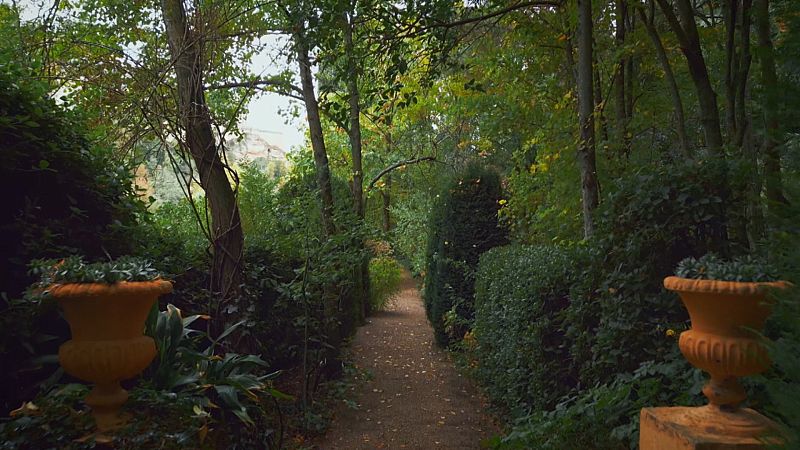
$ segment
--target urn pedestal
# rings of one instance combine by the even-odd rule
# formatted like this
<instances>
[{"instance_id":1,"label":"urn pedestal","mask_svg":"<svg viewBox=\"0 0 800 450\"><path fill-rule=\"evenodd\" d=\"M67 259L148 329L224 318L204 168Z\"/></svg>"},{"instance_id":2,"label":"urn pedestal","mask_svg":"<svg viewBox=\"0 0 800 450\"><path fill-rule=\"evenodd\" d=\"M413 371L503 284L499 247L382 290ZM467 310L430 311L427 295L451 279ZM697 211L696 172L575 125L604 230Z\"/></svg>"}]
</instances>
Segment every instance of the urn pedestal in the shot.
<instances>
[{"instance_id":1,"label":"urn pedestal","mask_svg":"<svg viewBox=\"0 0 800 450\"><path fill-rule=\"evenodd\" d=\"M84 401L90 406L100 433L123 425L124 419L118 412L129 396L120 385L120 381L134 377L147 367L157 353L155 343L152 338L143 335L145 321L151 307L159 296L172 290L172 283L162 280L141 282L122 282L113 284L81 283L58 285L50 288L49 292L63 308L65 317L70 327L72 339L62 344L59 350L59 360L66 373L95 385Z\"/></svg>"},{"instance_id":2,"label":"urn pedestal","mask_svg":"<svg viewBox=\"0 0 800 450\"><path fill-rule=\"evenodd\" d=\"M680 334L679 346L682 353L692 365L708 373L711 378L702 391L709 401L709 405L693 408L646 408L641 411L640 450L653 450L670 448L691 449L762 449L770 435L776 435L776 424L755 411L738 407L746 398L746 393L737 378L761 373L770 366L767 350L758 336L771 310L767 295L769 289L784 289L789 285L783 282L757 283L689 279L669 277L664 280L665 288L677 292L689 313L693 328Z\"/></svg>"}]
</instances>

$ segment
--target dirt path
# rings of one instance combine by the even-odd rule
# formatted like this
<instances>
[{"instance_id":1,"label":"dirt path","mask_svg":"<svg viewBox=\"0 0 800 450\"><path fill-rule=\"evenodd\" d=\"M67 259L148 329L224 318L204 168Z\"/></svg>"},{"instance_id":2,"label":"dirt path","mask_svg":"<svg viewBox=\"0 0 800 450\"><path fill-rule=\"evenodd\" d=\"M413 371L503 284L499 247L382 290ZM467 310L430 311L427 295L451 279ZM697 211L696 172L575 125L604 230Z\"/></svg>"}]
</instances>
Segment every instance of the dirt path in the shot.
<instances>
[{"instance_id":1,"label":"dirt path","mask_svg":"<svg viewBox=\"0 0 800 450\"><path fill-rule=\"evenodd\" d=\"M484 412L486 406L469 380L456 371L446 352L436 346L433 340L433 332L427 321L422 301L412 279L406 273L401 291L391 307L370 317L367 324L359 329L352 345L353 360L358 368L369 370L373 376L371 380L356 387L355 398L359 409L352 409L342 405L336 413L330 431L317 445L323 450L378 449L481 449L480 442L497 431L491 420Z\"/></svg>"}]
</instances>

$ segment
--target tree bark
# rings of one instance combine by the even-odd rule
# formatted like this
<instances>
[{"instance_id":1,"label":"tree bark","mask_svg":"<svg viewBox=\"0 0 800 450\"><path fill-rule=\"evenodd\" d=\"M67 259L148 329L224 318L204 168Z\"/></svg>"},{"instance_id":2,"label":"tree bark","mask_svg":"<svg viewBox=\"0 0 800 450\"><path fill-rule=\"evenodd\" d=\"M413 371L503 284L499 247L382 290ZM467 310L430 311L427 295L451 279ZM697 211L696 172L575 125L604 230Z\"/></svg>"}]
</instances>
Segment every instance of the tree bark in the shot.
<instances>
[{"instance_id":1,"label":"tree bark","mask_svg":"<svg viewBox=\"0 0 800 450\"><path fill-rule=\"evenodd\" d=\"M577 86L579 109L580 142L577 152L577 160L581 176L581 188L584 225L584 235L587 239L594 233L592 213L599 203L598 186L595 156L595 136L593 112L593 95L592 40L593 30L591 0L578 0L578 75Z\"/></svg>"},{"instance_id":2,"label":"tree bark","mask_svg":"<svg viewBox=\"0 0 800 450\"><path fill-rule=\"evenodd\" d=\"M627 125L628 123L626 93L626 80L627 60L623 55L617 64L616 75L614 79L614 91L616 127L616 139L618 144L625 154L628 154L629 144L627 137ZM627 21L627 5L625 0L615 0L615 41L618 51L622 51L625 44Z\"/></svg>"},{"instance_id":3,"label":"tree bark","mask_svg":"<svg viewBox=\"0 0 800 450\"><path fill-rule=\"evenodd\" d=\"M315 94L308 47L303 34L295 34L295 51L300 73L302 94L306 108L312 148L315 164L317 182L321 198L321 217L325 238L334 235L336 231L333 216L334 206L329 165L320 118L318 101Z\"/></svg>"},{"instance_id":4,"label":"tree bark","mask_svg":"<svg viewBox=\"0 0 800 450\"><path fill-rule=\"evenodd\" d=\"M723 143L717 97L710 80L706 64L702 52L692 6L689 0L676 0L681 20L679 21L672 8L666 0L657 0L671 28L678 38L682 50L684 54L695 89L697 93L706 145L709 150L716 153L722 153Z\"/></svg>"},{"instance_id":5,"label":"tree bark","mask_svg":"<svg viewBox=\"0 0 800 450\"><path fill-rule=\"evenodd\" d=\"M205 100L202 67L202 39L189 26L182 0L162 0L161 5L170 51L174 64L179 97L178 107L185 132L185 142L199 173L200 183L205 192L211 212L213 249L211 290L222 293L223 300L237 298L243 277L241 264L243 245L243 235L235 191L231 187L227 172L231 169L224 165L220 157L213 133L211 117Z\"/></svg>"},{"instance_id":6,"label":"tree bark","mask_svg":"<svg viewBox=\"0 0 800 450\"><path fill-rule=\"evenodd\" d=\"M731 139L737 134L736 113L736 79L738 63L738 56L736 50L736 25L738 13L739 0L725 0L722 8L725 26L726 35L725 44L725 95L727 108L725 112L729 138Z\"/></svg>"},{"instance_id":7,"label":"tree bark","mask_svg":"<svg viewBox=\"0 0 800 450\"><path fill-rule=\"evenodd\" d=\"M734 136L734 145L741 148L746 131L750 125L749 117L747 113L746 102L748 91L748 83L752 58L750 48L751 8L752 0L742 0L741 11L740 15L741 19L740 38L741 54L738 58L738 63L736 80L737 82L735 94L736 116L735 115L736 128L736 132Z\"/></svg>"},{"instance_id":8,"label":"tree bark","mask_svg":"<svg viewBox=\"0 0 800 450\"><path fill-rule=\"evenodd\" d=\"M597 115L597 119L601 142L607 142L609 138L607 121L604 113L603 96L602 85L601 87L602 78L599 71L596 52L593 57L593 65L594 101L594 110Z\"/></svg>"},{"instance_id":9,"label":"tree bark","mask_svg":"<svg viewBox=\"0 0 800 450\"><path fill-rule=\"evenodd\" d=\"M779 101L778 80L774 55L774 50L771 38L771 32L769 10L769 0L754 0L754 8L753 8L759 52L762 82L764 89L763 105L765 128L765 134L763 146L764 172L766 195L771 211L777 204L786 203L783 191L780 156L778 149L778 145L782 137L782 133L777 114Z\"/></svg>"},{"instance_id":10,"label":"tree bark","mask_svg":"<svg viewBox=\"0 0 800 450\"><path fill-rule=\"evenodd\" d=\"M674 151L674 158L677 159L681 156L688 158L692 157L688 139L686 132L684 109L678 86L665 49L655 26L652 20L652 16L649 20L641 8L638 12L648 34L654 46L656 55L663 70L670 94L675 112L677 125L676 130L679 138L680 152Z\"/></svg>"},{"instance_id":11,"label":"tree bark","mask_svg":"<svg viewBox=\"0 0 800 450\"><path fill-rule=\"evenodd\" d=\"M358 87L358 72L355 59L353 40L354 23L353 16L345 13L343 18L347 80L348 100L349 105L350 125L348 132L351 150L352 168L352 191L354 212L362 223L364 222L365 210L364 206L363 185L362 145L360 119L360 95ZM369 256L366 255L358 268L359 272L356 278L356 302L354 309L356 320L359 324L363 323L369 308ZM364 249L364 241L359 243Z\"/></svg>"},{"instance_id":12,"label":"tree bark","mask_svg":"<svg viewBox=\"0 0 800 450\"><path fill-rule=\"evenodd\" d=\"M358 86L358 73L355 60L353 41L353 29L354 25L345 14L344 21L345 54L347 65L347 83L350 127L348 132L351 150L353 183L352 188L354 211L360 219L364 220L363 182L362 149L360 118L360 96Z\"/></svg>"}]
</instances>

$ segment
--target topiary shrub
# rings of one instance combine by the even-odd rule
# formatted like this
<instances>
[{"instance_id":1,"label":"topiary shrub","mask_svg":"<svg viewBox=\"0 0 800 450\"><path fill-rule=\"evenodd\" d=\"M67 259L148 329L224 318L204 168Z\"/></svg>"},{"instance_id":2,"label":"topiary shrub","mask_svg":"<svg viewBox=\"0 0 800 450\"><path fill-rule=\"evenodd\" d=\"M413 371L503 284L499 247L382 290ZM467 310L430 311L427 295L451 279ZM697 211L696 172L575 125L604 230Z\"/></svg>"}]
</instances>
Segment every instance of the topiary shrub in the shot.
<instances>
[{"instance_id":1,"label":"topiary shrub","mask_svg":"<svg viewBox=\"0 0 800 450\"><path fill-rule=\"evenodd\" d=\"M490 250L481 257L475 287L475 318L473 331L477 344L474 351L478 364L475 373L492 399L515 416L533 409L539 410L553 407L556 400L567 393L577 382L569 360L569 346L564 345L563 312L569 303L569 291L576 278L578 259L577 252L550 246L507 246Z\"/></svg>"},{"instance_id":2,"label":"topiary shrub","mask_svg":"<svg viewBox=\"0 0 800 450\"><path fill-rule=\"evenodd\" d=\"M429 230L429 238L426 257L426 273L424 295L427 316L434 329L436 340L440 345L447 345L462 338L473 320L474 274L481 254L494 247L505 244L507 240L506 230L498 224L497 214L502 191L498 174L477 164L470 164L464 172L455 176L445 184L434 205Z\"/></svg>"}]
</instances>

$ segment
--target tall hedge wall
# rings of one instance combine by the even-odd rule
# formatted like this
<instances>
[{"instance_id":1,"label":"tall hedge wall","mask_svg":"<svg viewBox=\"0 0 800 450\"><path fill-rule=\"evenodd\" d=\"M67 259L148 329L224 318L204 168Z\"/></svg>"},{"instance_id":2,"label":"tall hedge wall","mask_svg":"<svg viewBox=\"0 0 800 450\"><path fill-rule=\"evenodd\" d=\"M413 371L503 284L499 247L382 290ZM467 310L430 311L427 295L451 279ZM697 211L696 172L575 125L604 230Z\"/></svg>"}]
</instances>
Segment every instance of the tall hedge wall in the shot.
<instances>
[{"instance_id":1,"label":"tall hedge wall","mask_svg":"<svg viewBox=\"0 0 800 450\"><path fill-rule=\"evenodd\" d=\"M426 270L424 296L427 315L434 329L437 342L442 346L461 339L469 328L474 314L474 274L480 255L490 249L507 242L507 234L504 228L498 224L498 211L502 190L498 174L491 170L472 163L461 173L449 180L439 194L434 206L429 229L429 238L426 257Z\"/></svg>"}]
</instances>

